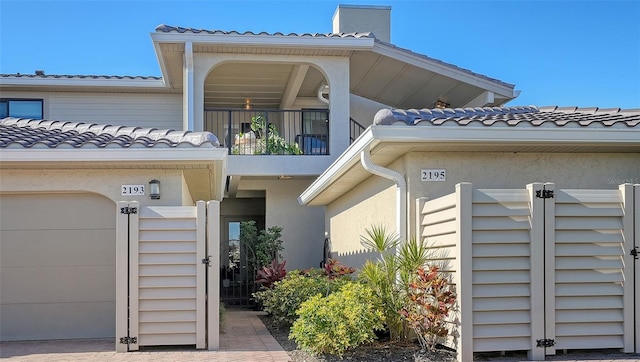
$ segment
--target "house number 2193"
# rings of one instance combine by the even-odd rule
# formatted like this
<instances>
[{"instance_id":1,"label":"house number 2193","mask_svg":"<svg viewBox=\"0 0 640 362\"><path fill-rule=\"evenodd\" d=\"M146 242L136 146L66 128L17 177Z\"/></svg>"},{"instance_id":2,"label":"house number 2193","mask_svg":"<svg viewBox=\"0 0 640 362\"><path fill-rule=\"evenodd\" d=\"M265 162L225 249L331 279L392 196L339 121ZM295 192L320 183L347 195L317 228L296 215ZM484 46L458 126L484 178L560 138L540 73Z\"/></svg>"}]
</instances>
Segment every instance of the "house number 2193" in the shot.
<instances>
[{"instance_id":1,"label":"house number 2193","mask_svg":"<svg viewBox=\"0 0 640 362\"><path fill-rule=\"evenodd\" d=\"M134 195L137 196L141 196L145 195L145 185L121 185L121 195L124 196L130 196Z\"/></svg>"},{"instance_id":2,"label":"house number 2193","mask_svg":"<svg viewBox=\"0 0 640 362\"><path fill-rule=\"evenodd\" d=\"M421 171L421 181L434 182L446 181L446 170L442 169L424 169L422 170Z\"/></svg>"}]
</instances>

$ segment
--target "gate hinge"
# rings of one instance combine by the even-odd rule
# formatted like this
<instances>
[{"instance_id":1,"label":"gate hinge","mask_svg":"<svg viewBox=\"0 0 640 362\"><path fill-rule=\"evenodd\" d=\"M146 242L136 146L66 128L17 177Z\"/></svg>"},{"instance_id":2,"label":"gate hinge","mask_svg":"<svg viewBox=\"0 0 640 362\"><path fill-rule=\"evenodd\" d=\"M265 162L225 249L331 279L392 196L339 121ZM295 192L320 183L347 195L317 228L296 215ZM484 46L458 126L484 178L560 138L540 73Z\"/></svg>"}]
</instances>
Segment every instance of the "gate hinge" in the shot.
<instances>
[{"instance_id":1,"label":"gate hinge","mask_svg":"<svg viewBox=\"0 0 640 362\"><path fill-rule=\"evenodd\" d=\"M205 265L210 266L211 260L211 256L207 256L207 258L202 259L202 264L207 264Z\"/></svg>"},{"instance_id":2,"label":"gate hinge","mask_svg":"<svg viewBox=\"0 0 640 362\"><path fill-rule=\"evenodd\" d=\"M552 190L537 190L536 193L536 197L539 198L547 199L548 198L554 198L554 191Z\"/></svg>"},{"instance_id":3,"label":"gate hinge","mask_svg":"<svg viewBox=\"0 0 640 362\"><path fill-rule=\"evenodd\" d=\"M539 339L535 341L537 343L536 347L545 347L543 348L551 347L555 345L555 340L553 339Z\"/></svg>"},{"instance_id":4,"label":"gate hinge","mask_svg":"<svg viewBox=\"0 0 640 362\"><path fill-rule=\"evenodd\" d=\"M137 214L137 208L135 207L122 207L120 210L121 213L124 214Z\"/></svg>"},{"instance_id":5,"label":"gate hinge","mask_svg":"<svg viewBox=\"0 0 640 362\"><path fill-rule=\"evenodd\" d=\"M639 257L640 251L639 253L638 248L637 246L630 250L630 255L634 256L634 259L639 259Z\"/></svg>"},{"instance_id":6,"label":"gate hinge","mask_svg":"<svg viewBox=\"0 0 640 362\"><path fill-rule=\"evenodd\" d=\"M120 344L137 344L137 337L121 337L120 340Z\"/></svg>"}]
</instances>

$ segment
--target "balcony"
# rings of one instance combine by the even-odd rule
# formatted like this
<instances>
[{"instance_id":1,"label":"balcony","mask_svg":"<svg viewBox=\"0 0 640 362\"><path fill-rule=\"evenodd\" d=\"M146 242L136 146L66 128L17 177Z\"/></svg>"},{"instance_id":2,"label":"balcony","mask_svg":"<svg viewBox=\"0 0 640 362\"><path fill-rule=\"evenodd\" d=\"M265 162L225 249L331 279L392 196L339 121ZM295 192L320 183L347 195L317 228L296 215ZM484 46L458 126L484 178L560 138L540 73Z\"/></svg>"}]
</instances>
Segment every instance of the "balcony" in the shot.
<instances>
[{"instance_id":1,"label":"balcony","mask_svg":"<svg viewBox=\"0 0 640 362\"><path fill-rule=\"evenodd\" d=\"M329 110L279 110L267 109L263 110L213 109L204 109L204 130L209 131L217 135L223 147L228 149L230 155L329 155Z\"/></svg>"}]
</instances>

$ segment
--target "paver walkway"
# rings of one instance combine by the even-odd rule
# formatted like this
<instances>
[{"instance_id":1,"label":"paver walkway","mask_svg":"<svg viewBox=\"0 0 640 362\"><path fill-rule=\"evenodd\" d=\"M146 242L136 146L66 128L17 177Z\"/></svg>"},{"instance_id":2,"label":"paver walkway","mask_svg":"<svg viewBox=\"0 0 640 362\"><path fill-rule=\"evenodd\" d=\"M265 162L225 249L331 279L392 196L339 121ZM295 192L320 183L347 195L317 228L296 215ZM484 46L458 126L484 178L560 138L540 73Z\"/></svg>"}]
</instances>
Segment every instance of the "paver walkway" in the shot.
<instances>
[{"instance_id":1,"label":"paver walkway","mask_svg":"<svg viewBox=\"0 0 640 362\"><path fill-rule=\"evenodd\" d=\"M291 361L288 355L271 335L258 317L261 312L253 311L228 309L225 318L225 333L220 335L220 351L203 351L190 348L154 349L141 352L115 353L115 339L70 340L50 341L0 342L0 359L9 361L40 362L61 362L66 361L81 362L128 361L132 362L147 361L172 362L191 361L231 362L240 361L283 362Z\"/></svg>"},{"instance_id":2,"label":"paver walkway","mask_svg":"<svg viewBox=\"0 0 640 362\"><path fill-rule=\"evenodd\" d=\"M215 352L195 350L191 347L163 349L152 349L141 352L115 353L115 339L39 341L0 342L0 359L12 362L18 361L31 362L95 362L118 361L141 362L145 361L172 362L208 361L219 362L253 361L266 362L291 362L290 358L269 332L258 317L263 312L228 309L225 321L225 333L220 335L220 351ZM595 353L590 353L580 356L548 356L547 361L582 362L640 361L640 355L621 354L617 353L599 355ZM498 357L494 359L482 359L504 362L532 362L521 358Z\"/></svg>"}]
</instances>

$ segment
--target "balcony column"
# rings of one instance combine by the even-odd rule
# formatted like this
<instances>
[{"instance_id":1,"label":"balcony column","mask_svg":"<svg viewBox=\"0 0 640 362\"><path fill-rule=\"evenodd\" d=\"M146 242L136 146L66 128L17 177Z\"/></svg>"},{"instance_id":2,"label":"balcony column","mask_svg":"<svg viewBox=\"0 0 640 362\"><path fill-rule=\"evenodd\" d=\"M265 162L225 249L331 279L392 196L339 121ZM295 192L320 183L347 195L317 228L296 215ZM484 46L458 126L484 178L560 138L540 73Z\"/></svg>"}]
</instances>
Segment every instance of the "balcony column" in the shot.
<instances>
[{"instance_id":1,"label":"balcony column","mask_svg":"<svg viewBox=\"0 0 640 362\"><path fill-rule=\"evenodd\" d=\"M349 76L349 58L335 58L327 62L319 61L316 64L324 70L329 84L329 105L330 115L329 130L330 138L329 151L332 156L339 156L349 145L349 123L350 105Z\"/></svg>"},{"instance_id":2,"label":"balcony column","mask_svg":"<svg viewBox=\"0 0 640 362\"><path fill-rule=\"evenodd\" d=\"M192 42L186 42L185 45L183 68L183 130L188 130L195 131L194 126L194 73L193 50Z\"/></svg>"}]
</instances>

